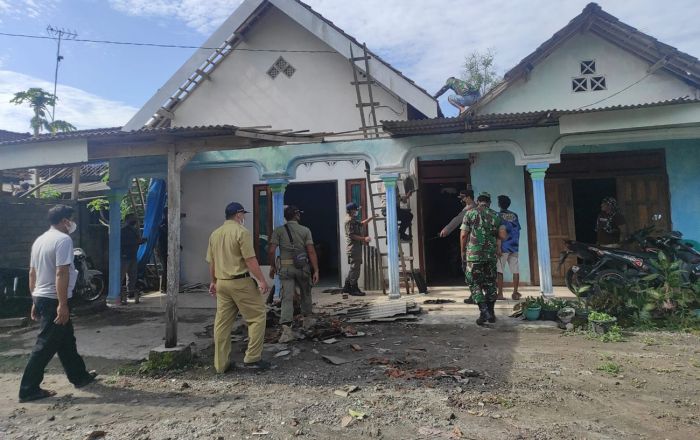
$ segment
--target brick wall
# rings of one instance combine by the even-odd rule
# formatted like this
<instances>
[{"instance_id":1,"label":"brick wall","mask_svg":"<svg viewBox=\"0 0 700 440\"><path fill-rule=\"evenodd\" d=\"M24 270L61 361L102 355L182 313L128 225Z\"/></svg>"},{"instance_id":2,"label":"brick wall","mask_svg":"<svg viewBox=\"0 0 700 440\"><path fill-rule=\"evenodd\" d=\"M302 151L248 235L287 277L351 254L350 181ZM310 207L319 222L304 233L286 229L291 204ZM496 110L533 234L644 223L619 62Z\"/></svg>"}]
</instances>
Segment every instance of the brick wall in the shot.
<instances>
[{"instance_id":1,"label":"brick wall","mask_svg":"<svg viewBox=\"0 0 700 440\"><path fill-rule=\"evenodd\" d=\"M76 203L69 200L45 200L9 198L0 198L0 268L28 268L32 243L40 235L48 229L47 211L53 206L60 203L75 207ZM74 237L74 245L78 245L78 239ZM79 218L75 221L80 222Z\"/></svg>"}]
</instances>

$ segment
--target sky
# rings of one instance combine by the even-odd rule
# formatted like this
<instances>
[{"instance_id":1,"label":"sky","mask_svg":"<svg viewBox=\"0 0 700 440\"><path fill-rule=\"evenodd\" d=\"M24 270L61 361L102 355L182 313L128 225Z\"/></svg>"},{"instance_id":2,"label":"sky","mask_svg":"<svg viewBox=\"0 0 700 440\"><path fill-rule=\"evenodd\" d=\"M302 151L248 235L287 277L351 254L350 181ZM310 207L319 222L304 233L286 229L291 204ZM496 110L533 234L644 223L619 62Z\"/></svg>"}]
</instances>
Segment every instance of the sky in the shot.
<instances>
[{"instance_id":1,"label":"sky","mask_svg":"<svg viewBox=\"0 0 700 440\"><path fill-rule=\"evenodd\" d=\"M306 0L313 8L362 42L431 93L437 91L448 76L459 76L465 57L473 51L495 50L497 71L502 74L581 12L588 0L351 0ZM0 32L45 35L48 25L75 31L80 38L198 46L240 5L241 0L0 0ZM59 72L57 119L67 120L81 129L123 125L192 54L194 49L138 47L66 41L62 47L63 60ZM56 51L56 41L0 36L0 130L29 131L30 110L8 103L14 93L34 86L52 91ZM700 1L691 0L599 0L601 7L626 23L696 57L700 57ZM446 116L455 114L451 106L441 103Z\"/></svg>"}]
</instances>

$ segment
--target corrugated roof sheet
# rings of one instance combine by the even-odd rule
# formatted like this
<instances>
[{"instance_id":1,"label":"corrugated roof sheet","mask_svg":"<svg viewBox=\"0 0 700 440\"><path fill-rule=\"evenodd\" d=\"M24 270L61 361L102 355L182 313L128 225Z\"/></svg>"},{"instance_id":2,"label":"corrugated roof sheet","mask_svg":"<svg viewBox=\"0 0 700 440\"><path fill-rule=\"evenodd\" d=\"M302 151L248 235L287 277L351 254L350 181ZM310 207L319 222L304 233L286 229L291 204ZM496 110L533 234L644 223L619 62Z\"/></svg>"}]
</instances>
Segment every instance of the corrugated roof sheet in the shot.
<instances>
[{"instance_id":1,"label":"corrugated roof sheet","mask_svg":"<svg viewBox=\"0 0 700 440\"><path fill-rule=\"evenodd\" d=\"M233 135L239 130L249 132L295 138L302 140L318 136L318 134L302 132L291 132L287 130L278 130L240 127L229 125L212 125L210 126L175 127L164 127L156 128L146 127L132 131L124 131L119 127L101 128L41 135L0 142L0 146L51 141L88 138L92 140L102 138L146 138L150 135L157 135L168 134L176 136L188 137L197 135L206 134L214 136L219 135Z\"/></svg>"},{"instance_id":2,"label":"corrugated roof sheet","mask_svg":"<svg viewBox=\"0 0 700 440\"><path fill-rule=\"evenodd\" d=\"M4 130L0 130L0 142L20 139L28 137L32 137L30 133L23 133L15 132Z\"/></svg>"},{"instance_id":3,"label":"corrugated roof sheet","mask_svg":"<svg viewBox=\"0 0 700 440\"><path fill-rule=\"evenodd\" d=\"M382 121L384 130L389 132L396 136L455 133L473 131L537 127L558 125L560 117L564 115L636 109L682 104L700 103L700 99L693 99L685 97L656 102L595 108L585 108L570 110L559 110L555 109L527 112L474 115L467 113L453 118L440 118L406 121Z\"/></svg>"}]
</instances>

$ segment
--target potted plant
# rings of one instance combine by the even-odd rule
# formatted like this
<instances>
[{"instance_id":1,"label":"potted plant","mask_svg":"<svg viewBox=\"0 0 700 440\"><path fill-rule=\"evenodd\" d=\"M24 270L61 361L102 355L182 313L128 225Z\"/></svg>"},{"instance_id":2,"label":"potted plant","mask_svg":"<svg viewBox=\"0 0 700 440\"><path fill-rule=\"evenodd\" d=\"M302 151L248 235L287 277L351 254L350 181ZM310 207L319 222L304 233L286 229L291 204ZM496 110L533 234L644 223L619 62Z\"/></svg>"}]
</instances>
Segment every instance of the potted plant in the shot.
<instances>
[{"instance_id":1,"label":"potted plant","mask_svg":"<svg viewBox=\"0 0 700 440\"><path fill-rule=\"evenodd\" d=\"M593 311L589 313L588 317L590 329L594 332L598 334L604 334L608 332L613 325L617 322L617 318L606 313Z\"/></svg>"},{"instance_id":2,"label":"potted plant","mask_svg":"<svg viewBox=\"0 0 700 440\"><path fill-rule=\"evenodd\" d=\"M527 320L532 321L538 320L540 315L541 309L542 309L540 299L532 297L528 297L524 303L524 315Z\"/></svg>"},{"instance_id":3,"label":"potted plant","mask_svg":"<svg viewBox=\"0 0 700 440\"><path fill-rule=\"evenodd\" d=\"M541 303L541 311L539 319L543 320L552 321L557 321L557 313L560 308L558 303L552 300L543 300Z\"/></svg>"}]
</instances>

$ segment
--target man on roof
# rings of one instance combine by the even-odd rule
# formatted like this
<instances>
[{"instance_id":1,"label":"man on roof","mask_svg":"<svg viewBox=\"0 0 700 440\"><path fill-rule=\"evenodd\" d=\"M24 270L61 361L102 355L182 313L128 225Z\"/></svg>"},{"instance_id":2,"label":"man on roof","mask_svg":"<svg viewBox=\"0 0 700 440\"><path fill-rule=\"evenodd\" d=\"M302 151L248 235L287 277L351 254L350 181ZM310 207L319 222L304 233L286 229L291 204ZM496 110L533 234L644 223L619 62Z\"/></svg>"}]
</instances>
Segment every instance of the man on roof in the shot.
<instances>
[{"instance_id":1,"label":"man on roof","mask_svg":"<svg viewBox=\"0 0 700 440\"><path fill-rule=\"evenodd\" d=\"M433 96L437 99L448 90L455 91L455 95L448 96L448 102L459 109L460 114L464 112L467 108L476 102L480 96L480 91L467 81L461 80L454 77L447 78L446 84Z\"/></svg>"}]
</instances>

